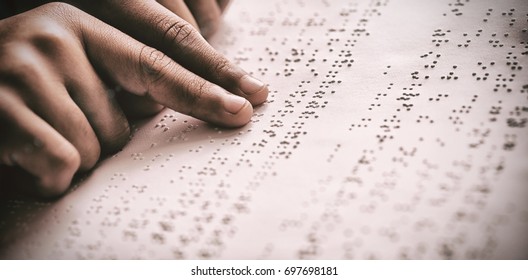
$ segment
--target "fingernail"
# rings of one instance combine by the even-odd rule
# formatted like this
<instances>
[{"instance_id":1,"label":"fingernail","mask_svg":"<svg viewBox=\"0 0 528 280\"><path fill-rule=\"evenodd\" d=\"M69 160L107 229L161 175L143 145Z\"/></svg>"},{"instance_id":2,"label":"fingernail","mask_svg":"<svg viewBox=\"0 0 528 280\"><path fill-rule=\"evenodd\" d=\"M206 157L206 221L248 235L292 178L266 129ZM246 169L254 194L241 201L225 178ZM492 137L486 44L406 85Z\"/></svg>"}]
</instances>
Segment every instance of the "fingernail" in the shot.
<instances>
[{"instance_id":1,"label":"fingernail","mask_svg":"<svg viewBox=\"0 0 528 280\"><path fill-rule=\"evenodd\" d=\"M265 87L265 84L261 81L249 75L244 75L240 80L239 88L247 95L251 95L257 93L263 88Z\"/></svg>"},{"instance_id":2,"label":"fingernail","mask_svg":"<svg viewBox=\"0 0 528 280\"><path fill-rule=\"evenodd\" d=\"M245 105L247 101L247 100L241 97L234 95L229 95L225 97L224 102L224 106L225 110L229 112L229 113L236 114L240 112Z\"/></svg>"}]
</instances>

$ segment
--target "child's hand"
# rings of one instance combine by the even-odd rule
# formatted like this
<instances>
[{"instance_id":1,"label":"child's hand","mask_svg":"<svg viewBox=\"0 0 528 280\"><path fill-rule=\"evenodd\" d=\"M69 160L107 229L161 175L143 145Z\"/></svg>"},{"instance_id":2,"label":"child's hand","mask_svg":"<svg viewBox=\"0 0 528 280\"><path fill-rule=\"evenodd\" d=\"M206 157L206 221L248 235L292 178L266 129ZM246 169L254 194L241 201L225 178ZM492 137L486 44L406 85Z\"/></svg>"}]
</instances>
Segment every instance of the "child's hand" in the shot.
<instances>
[{"instance_id":1,"label":"child's hand","mask_svg":"<svg viewBox=\"0 0 528 280\"><path fill-rule=\"evenodd\" d=\"M266 86L220 55L189 24L157 4L149 1L105 1L110 4L135 2L135 6L127 8L120 14L108 7L107 11L115 16L114 24L144 43L138 41L70 5L57 3L48 4L17 16L0 21L0 164L19 167L35 177L35 185L31 192L44 196L55 196L65 192L77 171L86 171L94 166L102 153L115 151L125 144L129 136L128 122L107 86L118 85L126 91L139 97L140 101L148 100L212 123L233 127L247 124L252 114L252 106L264 102L268 93Z\"/></svg>"}]
</instances>

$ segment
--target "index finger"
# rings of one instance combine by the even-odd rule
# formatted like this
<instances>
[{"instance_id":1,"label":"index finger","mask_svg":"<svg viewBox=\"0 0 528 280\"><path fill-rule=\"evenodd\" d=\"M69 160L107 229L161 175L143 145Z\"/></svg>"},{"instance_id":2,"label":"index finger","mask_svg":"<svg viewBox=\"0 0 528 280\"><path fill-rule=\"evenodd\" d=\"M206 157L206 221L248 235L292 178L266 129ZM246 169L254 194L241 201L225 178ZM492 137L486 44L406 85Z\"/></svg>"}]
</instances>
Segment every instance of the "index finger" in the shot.
<instances>
[{"instance_id":1,"label":"index finger","mask_svg":"<svg viewBox=\"0 0 528 280\"><path fill-rule=\"evenodd\" d=\"M180 112L210 122L225 126L235 127L245 125L250 119L253 112L251 104L244 98L231 94L221 87L208 81L184 68L162 52L137 41L116 29L86 14L81 14L82 21L77 22L79 28L73 30L78 33L80 44L83 44L89 58L99 72L112 80L128 91L140 95L144 95L163 105Z\"/></svg>"},{"instance_id":2,"label":"index finger","mask_svg":"<svg viewBox=\"0 0 528 280\"><path fill-rule=\"evenodd\" d=\"M266 99L268 94L267 85L253 77L219 53L188 23L155 1L128 1L124 4L120 1L108 1L105 8L112 12L101 12L98 16L102 19L147 45L156 48L169 56L187 69L207 80L222 87L227 90L248 100L254 105L262 104Z\"/></svg>"}]
</instances>

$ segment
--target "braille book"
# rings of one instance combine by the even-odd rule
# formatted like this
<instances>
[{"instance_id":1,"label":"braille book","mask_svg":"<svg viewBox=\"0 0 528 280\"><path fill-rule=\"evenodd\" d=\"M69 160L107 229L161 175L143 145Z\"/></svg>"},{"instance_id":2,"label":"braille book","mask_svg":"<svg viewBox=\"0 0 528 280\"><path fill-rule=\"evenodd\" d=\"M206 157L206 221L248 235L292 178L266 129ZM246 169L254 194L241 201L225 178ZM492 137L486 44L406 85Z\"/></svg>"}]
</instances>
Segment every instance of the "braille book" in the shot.
<instances>
[{"instance_id":1,"label":"braille book","mask_svg":"<svg viewBox=\"0 0 528 280\"><path fill-rule=\"evenodd\" d=\"M152 118L134 124L131 142L120 152L102 161L93 171L75 182L66 196L54 202L11 200L0 206L0 257L8 259L85 259L513 259L528 259L528 6L525 0L481 1L458 0L272 1L233 1L220 30L210 41L214 47L270 86L269 100L255 110L251 123L239 129L225 129L167 110Z\"/></svg>"}]
</instances>

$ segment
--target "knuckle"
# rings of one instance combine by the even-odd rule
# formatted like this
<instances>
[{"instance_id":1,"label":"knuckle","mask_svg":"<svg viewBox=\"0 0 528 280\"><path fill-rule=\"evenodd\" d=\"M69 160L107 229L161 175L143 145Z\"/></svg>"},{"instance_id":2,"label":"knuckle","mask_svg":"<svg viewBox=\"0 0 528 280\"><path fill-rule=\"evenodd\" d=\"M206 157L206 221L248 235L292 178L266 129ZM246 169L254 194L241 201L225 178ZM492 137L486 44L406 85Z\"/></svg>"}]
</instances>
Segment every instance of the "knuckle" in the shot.
<instances>
[{"instance_id":1,"label":"knuckle","mask_svg":"<svg viewBox=\"0 0 528 280\"><path fill-rule=\"evenodd\" d=\"M166 56L163 52L147 46L143 46L140 52L139 57L139 63L141 76L144 84L146 87L147 94L152 85L161 79L162 79L165 74L164 69L171 67L172 63L171 59Z\"/></svg>"},{"instance_id":2,"label":"knuckle","mask_svg":"<svg viewBox=\"0 0 528 280\"><path fill-rule=\"evenodd\" d=\"M52 2L42 5L42 9L50 10L53 11L60 12L65 13L63 12L68 12L75 9L74 7L70 5L63 2Z\"/></svg>"},{"instance_id":3,"label":"knuckle","mask_svg":"<svg viewBox=\"0 0 528 280\"><path fill-rule=\"evenodd\" d=\"M2 79L10 83L20 83L25 84L28 82L44 75L40 75L45 71L48 71L45 66L47 61L55 62L65 51L69 50L73 39L71 35L57 23L50 20L43 20L39 22L29 23L35 24L35 28L29 27L30 33L23 38L12 39L8 43L4 43L0 48L0 74Z\"/></svg>"},{"instance_id":4,"label":"knuckle","mask_svg":"<svg viewBox=\"0 0 528 280\"><path fill-rule=\"evenodd\" d=\"M230 63L226 58L220 57L216 57L218 58L213 59L213 72L211 72L215 75L217 75L216 79L221 79L222 75L226 75L224 74L231 71Z\"/></svg>"},{"instance_id":5,"label":"knuckle","mask_svg":"<svg viewBox=\"0 0 528 280\"><path fill-rule=\"evenodd\" d=\"M56 55L68 49L68 46L71 45L73 40L72 35L59 24L57 22L46 20L39 23L39 30L32 34L29 40L32 45L42 53L48 55Z\"/></svg>"},{"instance_id":6,"label":"knuckle","mask_svg":"<svg viewBox=\"0 0 528 280\"><path fill-rule=\"evenodd\" d=\"M64 145L60 148L58 148L53 150L52 154L50 155L50 159L52 166L51 166L54 171L63 172L77 169L79 165L81 160L79 152L72 146Z\"/></svg>"},{"instance_id":7,"label":"knuckle","mask_svg":"<svg viewBox=\"0 0 528 280\"><path fill-rule=\"evenodd\" d=\"M24 33L19 38L26 41L40 51L48 55L58 53L57 49L62 50L64 46L68 45L75 40L71 31L75 26L80 16L80 10L68 4L56 2L49 3L37 8L37 12L24 21Z\"/></svg>"},{"instance_id":8,"label":"knuckle","mask_svg":"<svg viewBox=\"0 0 528 280\"><path fill-rule=\"evenodd\" d=\"M193 45L195 40L197 39L198 32L196 30L193 26L185 21L166 17L159 21L159 27L164 33L163 40L164 42L168 40L174 42L176 48L185 48L186 46Z\"/></svg>"},{"instance_id":9,"label":"knuckle","mask_svg":"<svg viewBox=\"0 0 528 280\"><path fill-rule=\"evenodd\" d=\"M198 77L195 77L188 80L181 95L181 98L184 102L186 106L188 115L194 115L196 109L200 107L201 101L206 92L208 88L206 81Z\"/></svg>"},{"instance_id":10,"label":"knuckle","mask_svg":"<svg viewBox=\"0 0 528 280\"><path fill-rule=\"evenodd\" d=\"M57 149L51 154L49 159L50 163L50 168L49 172L39 178L38 184L38 190L42 196L49 197L55 197L64 193L69 186L74 175L78 169L81 160L79 154L75 148L65 145L61 149Z\"/></svg>"},{"instance_id":11,"label":"knuckle","mask_svg":"<svg viewBox=\"0 0 528 280\"><path fill-rule=\"evenodd\" d=\"M77 8L69 4L62 2L51 2L43 5L36 9L42 9L46 15L54 15L58 19L60 19L68 21L72 21L79 17L83 13Z\"/></svg>"},{"instance_id":12,"label":"knuckle","mask_svg":"<svg viewBox=\"0 0 528 280\"><path fill-rule=\"evenodd\" d=\"M19 86L22 85L28 85L37 77L42 77L42 65L38 56L33 50L26 45L20 44L14 44L12 48L5 50L0 58L0 80L7 84Z\"/></svg>"}]
</instances>

